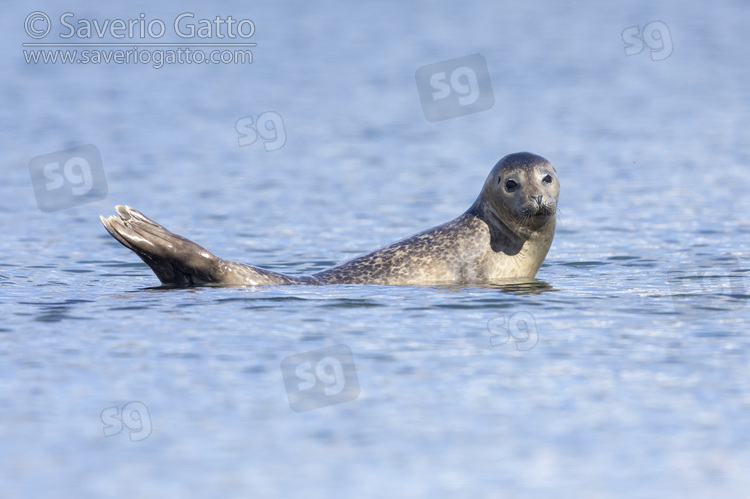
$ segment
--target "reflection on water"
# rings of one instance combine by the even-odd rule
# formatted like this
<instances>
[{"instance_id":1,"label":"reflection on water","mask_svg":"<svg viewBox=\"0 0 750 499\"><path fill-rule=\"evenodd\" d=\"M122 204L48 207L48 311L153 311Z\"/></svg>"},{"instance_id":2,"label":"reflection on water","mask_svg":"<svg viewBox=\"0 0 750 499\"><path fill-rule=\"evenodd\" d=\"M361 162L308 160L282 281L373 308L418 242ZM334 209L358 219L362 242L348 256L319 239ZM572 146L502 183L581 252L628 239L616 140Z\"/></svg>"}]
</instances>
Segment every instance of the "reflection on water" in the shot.
<instances>
[{"instance_id":1,"label":"reflection on water","mask_svg":"<svg viewBox=\"0 0 750 499\"><path fill-rule=\"evenodd\" d=\"M93 302L90 300L69 299L62 302L18 302L18 305L32 306L37 308L37 312L33 314L34 320L42 322L60 322L66 320L86 320L92 318L80 315L77 316L72 314L77 305Z\"/></svg>"},{"instance_id":2,"label":"reflection on water","mask_svg":"<svg viewBox=\"0 0 750 499\"><path fill-rule=\"evenodd\" d=\"M486 287L503 290L505 292L520 295L539 295L547 292L556 291L552 284L538 279L519 279L512 282L505 281L491 284Z\"/></svg>"}]
</instances>

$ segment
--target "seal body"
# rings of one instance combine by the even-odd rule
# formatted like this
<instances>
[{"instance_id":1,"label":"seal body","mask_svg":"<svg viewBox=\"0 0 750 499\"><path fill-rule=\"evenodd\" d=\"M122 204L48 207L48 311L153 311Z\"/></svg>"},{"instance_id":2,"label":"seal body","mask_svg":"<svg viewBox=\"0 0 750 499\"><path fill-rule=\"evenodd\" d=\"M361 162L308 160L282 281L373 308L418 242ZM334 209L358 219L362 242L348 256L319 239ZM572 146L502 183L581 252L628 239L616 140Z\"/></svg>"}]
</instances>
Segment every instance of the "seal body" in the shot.
<instances>
[{"instance_id":1,"label":"seal body","mask_svg":"<svg viewBox=\"0 0 750 499\"><path fill-rule=\"evenodd\" d=\"M149 265L163 284L177 286L206 285L226 286L241 285L327 284L411 285L485 283L508 278L530 278L535 276L549 250L554 234L559 185L554 167L542 157L528 153L516 153L504 157L491 170L475 203L458 218L332 268L309 276L291 276L221 259L191 241L168 231L136 210L126 206L116 206L118 216L100 217L107 231L122 244L132 250Z\"/></svg>"}]
</instances>

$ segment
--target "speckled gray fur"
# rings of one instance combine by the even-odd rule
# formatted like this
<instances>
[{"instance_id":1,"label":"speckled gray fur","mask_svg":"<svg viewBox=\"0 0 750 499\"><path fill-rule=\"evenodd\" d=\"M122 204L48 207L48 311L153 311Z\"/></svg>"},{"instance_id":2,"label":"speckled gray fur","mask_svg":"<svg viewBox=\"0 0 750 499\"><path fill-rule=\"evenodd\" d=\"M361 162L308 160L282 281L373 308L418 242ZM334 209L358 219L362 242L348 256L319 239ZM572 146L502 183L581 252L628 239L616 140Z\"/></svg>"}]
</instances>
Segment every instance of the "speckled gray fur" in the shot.
<instances>
[{"instance_id":1,"label":"speckled gray fur","mask_svg":"<svg viewBox=\"0 0 750 499\"><path fill-rule=\"evenodd\" d=\"M129 206L116 206L118 216L100 217L107 231L123 245L132 250L149 265L163 284L179 286L203 285L226 286L244 285L333 284L407 285L485 283L507 278L533 278L546 256L554 235L559 184L553 166L543 158L529 153L516 153L504 157L492 169L476 201L467 212L453 220L327 270L308 276L290 276L221 259L191 241L168 231Z\"/></svg>"}]
</instances>

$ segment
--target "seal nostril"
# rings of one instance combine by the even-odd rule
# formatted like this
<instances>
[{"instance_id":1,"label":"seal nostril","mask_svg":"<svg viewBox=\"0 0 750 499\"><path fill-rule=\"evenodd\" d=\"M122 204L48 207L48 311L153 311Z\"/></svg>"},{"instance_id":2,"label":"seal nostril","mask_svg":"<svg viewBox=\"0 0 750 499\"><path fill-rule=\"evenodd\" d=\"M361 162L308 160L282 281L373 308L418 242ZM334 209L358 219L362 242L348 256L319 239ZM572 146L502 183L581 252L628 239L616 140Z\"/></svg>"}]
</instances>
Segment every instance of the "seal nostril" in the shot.
<instances>
[{"instance_id":1,"label":"seal nostril","mask_svg":"<svg viewBox=\"0 0 750 499\"><path fill-rule=\"evenodd\" d=\"M535 201L537 204L537 205L541 206L543 197L543 195L539 195L537 196L531 196L531 199Z\"/></svg>"}]
</instances>

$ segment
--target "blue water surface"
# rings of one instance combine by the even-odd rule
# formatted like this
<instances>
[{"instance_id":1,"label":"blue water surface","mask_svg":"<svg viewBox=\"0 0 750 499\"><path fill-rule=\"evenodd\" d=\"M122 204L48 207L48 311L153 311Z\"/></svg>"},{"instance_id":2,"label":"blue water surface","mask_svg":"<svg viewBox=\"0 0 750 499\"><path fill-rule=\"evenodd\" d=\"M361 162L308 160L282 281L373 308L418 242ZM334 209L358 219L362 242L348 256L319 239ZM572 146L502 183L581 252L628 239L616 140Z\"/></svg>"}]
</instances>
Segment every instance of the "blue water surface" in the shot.
<instances>
[{"instance_id":1,"label":"blue water surface","mask_svg":"<svg viewBox=\"0 0 750 499\"><path fill-rule=\"evenodd\" d=\"M1 497L334 497L667 498L745 497L750 487L750 343L747 306L750 235L750 124L749 5L739 0L718 0L703 8L671 0L565 5L550 1L434 4L430 2L317 3L73 2L7 6L2 17L0 136L3 179L0 190L0 492ZM547 260L534 281L491 286L421 287L362 286L162 289L149 268L105 232L97 215L111 215L116 204L128 204L223 257L297 275L313 272L451 219L470 207L492 165L505 154L527 150L552 161L562 185L557 233ZM241 64L27 63L24 42L126 43L145 51L147 42L187 43L173 32L173 20L185 12L199 19L252 19L252 63ZM478 53L485 60L493 101L488 109L435 121L426 118L417 69ZM63 206L71 197L41 199L61 209L43 211L29 166L34 158L90 144L100 153L106 191L75 206ZM162 20L169 33L158 39L62 38L61 14L76 27L81 20ZM32 39L23 26L35 11L48 15L52 26L46 38ZM282 361L291 357L300 371L282 371ZM225 43L215 34L189 43ZM471 81L457 77L456 93ZM45 28L39 17L31 32Z\"/></svg>"}]
</instances>

